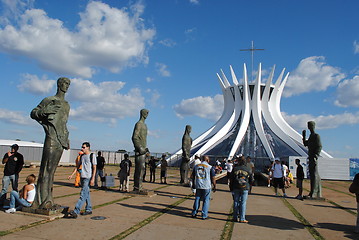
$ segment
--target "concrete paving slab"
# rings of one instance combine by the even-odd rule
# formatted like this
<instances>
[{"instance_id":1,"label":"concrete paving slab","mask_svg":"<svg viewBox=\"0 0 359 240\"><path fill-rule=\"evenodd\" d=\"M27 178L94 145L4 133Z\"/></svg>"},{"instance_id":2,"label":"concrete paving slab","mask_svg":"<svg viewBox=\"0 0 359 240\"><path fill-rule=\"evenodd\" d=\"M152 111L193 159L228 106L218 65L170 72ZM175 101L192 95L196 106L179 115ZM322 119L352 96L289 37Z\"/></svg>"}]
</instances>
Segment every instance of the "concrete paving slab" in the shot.
<instances>
[{"instance_id":1,"label":"concrete paving slab","mask_svg":"<svg viewBox=\"0 0 359 240\"><path fill-rule=\"evenodd\" d=\"M281 197L275 197L272 189L265 187L253 187L251 196L250 194L247 201L247 216L248 224L239 223L235 223L232 235L232 239L276 239L313 239L312 235L307 231L303 225L282 202Z\"/></svg>"}]
</instances>

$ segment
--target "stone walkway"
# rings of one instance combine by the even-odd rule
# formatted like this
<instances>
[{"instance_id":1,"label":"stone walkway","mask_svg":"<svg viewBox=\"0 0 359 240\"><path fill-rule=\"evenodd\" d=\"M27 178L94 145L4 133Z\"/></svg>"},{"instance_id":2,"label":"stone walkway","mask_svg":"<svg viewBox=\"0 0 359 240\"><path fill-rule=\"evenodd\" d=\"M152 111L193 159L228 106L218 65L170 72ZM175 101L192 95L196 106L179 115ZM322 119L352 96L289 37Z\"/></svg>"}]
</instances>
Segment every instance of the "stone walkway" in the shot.
<instances>
[{"instance_id":1,"label":"stone walkway","mask_svg":"<svg viewBox=\"0 0 359 240\"><path fill-rule=\"evenodd\" d=\"M57 218L53 219L42 216L17 212L13 214L0 213L0 239L7 239L137 239L252 239L359 239L359 235L353 233L353 229L356 219L356 203L354 195L347 192L350 182L340 181L323 181L323 190L325 201L306 200L302 201L291 198L276 197L272 188L262 187L254 187L247 204L247 216L248 224L234 223L231 220L232 199L226 184L217 184L218 191L213 193L208 220L202 220L198 218L194 219L190 217L193 201L190 189L177 185L179 178L178 170L169 170L168 185L156 183L144 183L145 188L155 190L157 195L152 197L132 196L118 192L118 186L107 190L91 190L92 203L94 207L93 214L88 216L80 216L76 219ZM72 181L68 181L67 177L72 171L73 167L59 167L56 173L54 191L56 203L73 208L79 196L80 189L73 187ZM21 173L21 187L24 183L24 178L31 173L38 174L38 169L25 168ZM106 166L107 174L117 175L118 167ZM288 196L296 196L298 190L293 186L287 190ZM92 220L96 216L101 216L107 218L103 220ZM309 189L309 182L305 182L305 188Z\"/></svg>"}]
</instances>

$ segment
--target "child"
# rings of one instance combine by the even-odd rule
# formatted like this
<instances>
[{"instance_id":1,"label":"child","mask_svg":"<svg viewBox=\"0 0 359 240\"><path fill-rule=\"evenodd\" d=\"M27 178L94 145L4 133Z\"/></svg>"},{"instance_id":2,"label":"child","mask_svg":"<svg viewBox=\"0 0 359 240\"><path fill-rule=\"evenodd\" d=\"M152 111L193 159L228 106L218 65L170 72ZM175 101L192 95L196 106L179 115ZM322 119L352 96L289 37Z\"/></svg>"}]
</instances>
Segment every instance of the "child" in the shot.
<instances>
[{"instance_id":1,"label":"child","mask_svg":"<svg viewBox=\"0 0 359 240\"><path fill-rule=\"evenodd\" d=\"M296 178L297 178L296 182L296 186L299 190L299 194L296 197L296 199L303 200L303 196L302 195L303 189L302 185L304 177L304 173L303 168L300 163L300 159L296 159L295 162L297 166L296 173Z\"/></svg>"},{"instance_id":2,"label":"child","mask_svg":"<svg viewBox=\"0 0 359 240\"><path fill-rule=\"evenodd\" d=\"M76 159L76 166L74 170L70 176L68 176L69 181L71 179L72 179L73 176L76 172L75 182L75 186L76 188L80 187L80 180L82 165L81 167L80 160L81 156L83 153L81 150L78 154L78 155Z\"/></svg>"},{"instance_id":3,"label":"child","mask_svg":"<svg viewBox=\"0 0 359 240\"><path fill-rule=\"evenodd\" d=\"M36 177L33 173L26 178L27 185L25 185L19 193L16 191L11 191L10 196L10 204L9 209L4 212L9 213L15 213L16 211L15 205L17 201L22 208L22 206L29 207L31 206L34 200L36 192L35 185Z\"/></svg>"}]
</instances>

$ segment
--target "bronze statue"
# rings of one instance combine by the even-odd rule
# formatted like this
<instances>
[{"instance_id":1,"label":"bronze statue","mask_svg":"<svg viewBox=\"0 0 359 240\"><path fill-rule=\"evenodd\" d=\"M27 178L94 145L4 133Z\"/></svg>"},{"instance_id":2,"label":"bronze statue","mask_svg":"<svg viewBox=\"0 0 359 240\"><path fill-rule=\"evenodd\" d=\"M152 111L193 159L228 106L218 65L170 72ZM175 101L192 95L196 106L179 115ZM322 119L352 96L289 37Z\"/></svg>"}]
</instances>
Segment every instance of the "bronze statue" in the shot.
<instances>
[{"instance_id":1,"label":"bronze statue","mask_svg":"<svg viewBox=\"0 0 359 240\"><path fill-rule=\"evenodd\" d=\"M31 118L39 122L43 126L45 133L45 138L39 174L36 191L37 193L33 204L33 208L40 208L49 209L54 207L52 192L53 186L54 174L56 170L64 149L69 149L69 133L66 126L70 109L70 105L64 98L67 91L70 85L70 79L62 77L57 80L57 92L55 96L48 97L42 100L38 106L31 111Z\"/></svg>"},{"instance_id":2,"label":"bronze statue","mask_svg":"<svg viewBox=\"0 0 359 240\"><path fill-rule=\"evenodd\" d=\"M142 176L145 169L145 160L146 154L150 152L149 151L147 147L147 127L145 123L145 119L147 118L149 111L146 109L142 109L140 112L140 119L135 125L132 137L132 141L134 145L135 151L135 161L134 184L134 191L138 192L143 191L142 184Z\"/></svg>"},{"instance_id":3,"label":"bronze statue","mask_svg":"<svg viewBox=\"0 0 359 240\"><path fill-rule=\"evenodd\" d=\"M322 146L319 134L315 133L315 123L314 121L310 121L306 124L308 124L308 128L310 131L310 135L308 139L306 139L306 130L303 130L302 134L303 138L303 144L308 147L309 170L310 180L310 192L308 196L311 198L320 198L322 197L321 188L321 179L318 170L318 158L322 149Z\"/></svg>"},{"instance_id":4,"label":"bronze statue","mask_svg":"<svg viewBox=\"0 0 359 240\"><path fill-rule=\"evenodd\" d=\"M192 143L192 138L190 137L191 129L192 129L190 125L186 125L185 131L183 136L182 139L182 159L180 167L180 174L181 178L180 183L185 185L189 184L188 178L189 164L190 158L190 154Z\"/></svg>"}]
</instances>

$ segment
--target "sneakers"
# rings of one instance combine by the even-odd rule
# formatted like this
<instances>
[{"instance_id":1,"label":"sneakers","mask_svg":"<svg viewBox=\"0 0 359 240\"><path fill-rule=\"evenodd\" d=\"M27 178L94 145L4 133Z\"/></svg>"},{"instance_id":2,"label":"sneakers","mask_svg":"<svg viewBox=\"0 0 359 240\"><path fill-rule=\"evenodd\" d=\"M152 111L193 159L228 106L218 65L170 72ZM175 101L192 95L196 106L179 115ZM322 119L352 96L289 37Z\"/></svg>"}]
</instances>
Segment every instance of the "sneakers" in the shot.
<instances>
[{"instance_id":1,"label":"sneakers","mask_svg":"<svg viewBox=\"0 0 359 240\"><path fill-rule=\"evenodd\" d=\"M288 197L286 193L285 194L284 192L283 197Z\"/></svg>"},{"instance_id":2,"label":"sneakers","mask_svg":"<svg viewBox=\"0 0 359 240\"><path fill-rule=\"evenodd\" d=\"M10 208L4 212L9 213L15 213L16 211L16 209L14 208Z\"/></svg>"},{"instance_id":3,"label":"sneakers","mask_svg":"<svg viewBox=\"0 0 359 240\"><path fill-rule=\"evenodd\" d=\"M76 219L78 215L77 215L73 210L69 212L63 217L67 218L71 218Z\"/></svg>"},{"instance_id":4,"label":"sneakers","mask_svg":"<svg viewBox=\"0 0 359 240\"><path fill-rule=\"evenodd\" d=\"M270 188L271 185L269 183L267 187Z\"/></svg>"},{"instance_id":5,"label":"sneakers","mask_svg":"<svg viewBox=\"0 0 359 240\"><path fill-rule=\"evenodd\" d=\"M79 213L84 216L89 215L93 214L92 213L92 211L87 211Z\"/></svg>"},{"instance_id":6,"label":"sneakers","mask_svg":"<svg viewBox=\"0 0 359 240\"><path fill-rule=\"evenodd\" d=\"M246 220L241 220L238 222L243 223L248 223L248 221Z\"/></svg>"}]
</instances>

